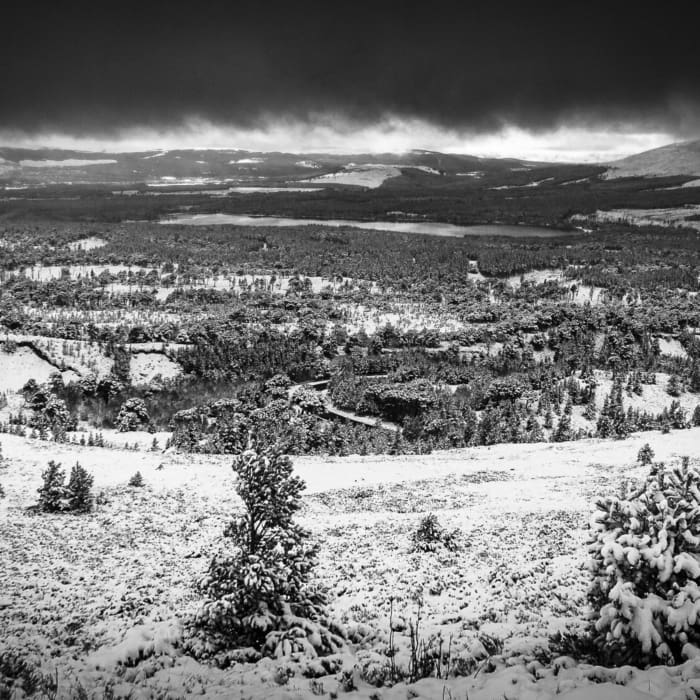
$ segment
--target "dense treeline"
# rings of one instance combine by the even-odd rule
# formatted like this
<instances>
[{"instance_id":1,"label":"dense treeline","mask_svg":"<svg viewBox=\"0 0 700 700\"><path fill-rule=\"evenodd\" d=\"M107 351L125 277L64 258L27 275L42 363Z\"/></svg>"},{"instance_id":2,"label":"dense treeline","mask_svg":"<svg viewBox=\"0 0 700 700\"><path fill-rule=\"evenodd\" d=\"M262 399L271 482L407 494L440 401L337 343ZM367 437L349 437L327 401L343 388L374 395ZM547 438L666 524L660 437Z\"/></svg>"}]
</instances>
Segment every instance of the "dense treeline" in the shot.
<instances>
[{"instance_id":1,"label":"dense treeline","mask_svg":"<svg viewBox=\"0 0 700 700\"><path fill-rule=\"evenodd\" d=\"M305 227L267 227L205 226L194 229L186 226L159 226L134 223L115 226L97 225L78 227L35 225L5 226L2 232L4 244L0 249L0 268L8 270L42 264L65 266L72 264L129 265L148 267L177 266L179 274L195 278L225 272L265 272L365 279L400 289L417 283L462 284L475 264L484 276L506 276L539 269L587 266L611 273L624 269L630 274L646 273L649 287L663 274L668 281L679 280L676 286L696 288L700 238L695 231L649 227L641 231L622 224L609 224L598 232L551 239L447 238L343 228ZM104 239L108 245L87 251L67 249L66 243L90 236ZM603 287L615 281L605 277Z\"/></svg>"}]
</instances>

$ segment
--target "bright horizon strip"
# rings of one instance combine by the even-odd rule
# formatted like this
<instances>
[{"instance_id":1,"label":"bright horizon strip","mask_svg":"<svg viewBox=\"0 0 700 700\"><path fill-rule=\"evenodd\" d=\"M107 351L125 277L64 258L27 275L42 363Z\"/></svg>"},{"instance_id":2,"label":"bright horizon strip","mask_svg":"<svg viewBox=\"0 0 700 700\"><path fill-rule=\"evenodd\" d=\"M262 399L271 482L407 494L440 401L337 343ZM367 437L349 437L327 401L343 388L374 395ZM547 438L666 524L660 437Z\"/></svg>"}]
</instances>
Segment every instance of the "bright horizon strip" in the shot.
<instances>
[{"instance_id":1,"label":"bright horizon strip","mask_svg":"<svg viewBox=\"0 0 700 700\"><path fill-rule=\"evenodd\" d=\"M445 128L418 119L387 118L373 125L355 125L327 116L312 122L264 120L259 127L246 128L217 124L193 118L180 127L164 130L149 128L128 128L109 136L79 136L57 133L28 134L16 131L0 130L0 145L23 148L49 148L96 152L134 152L168 150L201 150L205 149L300 153L403 153L414 149L489 157L507 157L544 162L605 162L669 144L681 139L662 131L643 131L621 125L608 128L564 125L545 131L531 131L515 126L505 126L495 132L481 133Z\"/></svg>"}]
</instances>

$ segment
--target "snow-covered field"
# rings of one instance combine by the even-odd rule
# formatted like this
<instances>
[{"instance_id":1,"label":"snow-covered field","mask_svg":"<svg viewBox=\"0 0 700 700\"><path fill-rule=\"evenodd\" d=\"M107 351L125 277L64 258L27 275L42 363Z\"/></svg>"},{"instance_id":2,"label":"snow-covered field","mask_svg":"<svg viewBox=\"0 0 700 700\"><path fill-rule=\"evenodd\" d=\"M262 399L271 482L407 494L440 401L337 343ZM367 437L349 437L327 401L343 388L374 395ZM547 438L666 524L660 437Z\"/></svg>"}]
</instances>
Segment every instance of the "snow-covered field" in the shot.
<instances>
[{"instance_id":1,"label":"snow-covered field","mask_svg":"<svg viewBox=\"0 0 700 700\"><path fill-rule=\"evenodd\" d=\"M77 697L79 684L100 699L111 681L115 697L309 698L330 693L364 699L444 698L545 700L627 698L686 699L699 689L700 664L693 660L676 669L608 670L562 659L544 668L538 659L550 633L581 622L586 584L586 525L595 498L616 491L625 480L645 474L633 461L641 444L650 443L661 461L698 452L700 429L658 433L637 434L623 441L590 440L570 443L495 446L436 453L432 455L295 459L295 469L308 483L301 520L322 546L318 577L332 592L331 614L345 623L367 625L368 642L346 653L344 667L382 667L387 640L391 600L397 648L408 645L406 626L421 605L421 635L440 632L456 658L476 665L470 676L376 689L354 674L356 691L343 693L334 674L310 683L288 661L270 660L218 670L196 663L179 650L180 622L199 605L193 585L222 541L222 528L238 504L228 457L125 451L57 444L1 435L5 459L0 474L7 495L0 503L0 649L13 649L42 664L46 673L59 672L59 698ZM77 460L96 476L94 490L104 497L94 513L86 516L32 515L24 509L35 502L41 471L51 458L69 467ZM427 512L435 513L444 527L460 529L458 553L410 553L409 537ZM497 639L500 650L491 654L491 673L485 666L484 635ZM127 487L128 478L139 469L147 484L142 490Z\"/></svg>"},{"instance_id":2,"label":"snow-covered field","mask_svg":"<svg viewBox=\"0 0 700 700\"><path fill-rule=\"evenodd\" d=\"M33 347L19 346L13 352L8 352L0 346L0 392L19 390L30 379L34 379L39 383L45 382L51 374L60 370L65 382L89 375L94 375L99 378L110 373L114 360L104 354L104 348L97 342L74 340L69 341L38 336L6 335L6 339L17 342L31 342ZM181 366L167 356L168 352L185 346L174 343L133 343L126 346L132 353L130 367L132 381L137 384L146 384L159 374L164 379L175 377L183 372Z\"/></svg>"},{"instance_id":3,"label":"snow-covered field","mask_svg":"<svg viewBox=\"0 0 700 700\"><path fill-rule=\"evenodd\" d=\"M107 241L102 238L95 236L89 236L89 237L76 241L68 243L68 248L72 250L91 250L102 247L107 246Z\"/></svg>"},{"instance_id":4,"label":"snow-covered field","mask_svg":"<svg viewBox=\"0 0 700 700\"><path fill-rule=\"evenodd\" d=\"M599 210L591 215L573 215L570 220L577 221L618 222L628 222L635 225L660 226L675 226L700 230L700 220L693 220L689 217L700 215L700 205L687 205L682 207L670 208L642 209L620 209L605 211Z\"/></svg>"},{"instance_id":5,"label":"snow-covered field","mask_svg":"<svg viewBox=\"0 0 700 700\"><path fill-rule=\"evenodd\" d=\"M171 379L182 373L182 367L176 362L159 352L140 352L132 355L130 363L130 371L131 381L136 385L142 385L150 383L155 377L160 376L164 379Z\"/></svg>"},{"instance_id":6,"label":"snow-covered field","mask_svg":"<svg viewBox=\"0 0 700 700\"><path fill-rule=\"evenodd\" d=\"M97 165L115 164L118 160L110 159L79 159L71 158L60 160L49 160L51 159L37 160L27 159L18 161L21 167L38 168L71 167L81 167Z\"/></svg>"},{"instance_id":7,"label":"snow-covered field","mask_svg":"<svg viewBox=\"0 0 700 700\"><path fill-rule=\"evenodd\" d=\"M29 347L18 347L14 352L8 352L0 347L0 391L18 391L30 378L34 378L39 383L45 382L52 373L56 372L56 367L40 357Z\"/></svg>"},{"instance_id":8,"label":"snow-covered field","mask_svg":"<svg viewBox=\"0 0 700 700\"><path fill-rule=\"evenodd\" d=\"M367 164L352 167L348 166L342 170L335 173L331 173L307 179L299 182L335 184L358 186L374 189L382 185L387 179L401 175L401 170L396 166Z\"/></svg>"}]
</instances>

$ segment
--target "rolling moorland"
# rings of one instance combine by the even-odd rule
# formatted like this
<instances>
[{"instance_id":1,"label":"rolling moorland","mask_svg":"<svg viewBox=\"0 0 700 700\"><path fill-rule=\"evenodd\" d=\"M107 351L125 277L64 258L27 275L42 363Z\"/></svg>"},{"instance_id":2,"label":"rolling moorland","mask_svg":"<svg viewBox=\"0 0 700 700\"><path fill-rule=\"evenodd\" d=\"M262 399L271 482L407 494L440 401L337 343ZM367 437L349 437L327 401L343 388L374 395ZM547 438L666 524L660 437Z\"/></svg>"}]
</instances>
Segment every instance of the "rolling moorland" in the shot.
<instances>
[{"instance_id":1,"label":"rolling moorland","mask_svg":"<svg viewBox=\"0 0 700 700\"><path fill-rule=\"evenodd\" d=\"M434 153L335 156L212 151L160 151L118 154L0 148L0 561L0 698L360 697L365 698L697 698L699 673L700 489L700 157L693 143L676 145L606 165L551 164ZM267 217L236 226L224 217Z\"/></svg>"}]
</instances>

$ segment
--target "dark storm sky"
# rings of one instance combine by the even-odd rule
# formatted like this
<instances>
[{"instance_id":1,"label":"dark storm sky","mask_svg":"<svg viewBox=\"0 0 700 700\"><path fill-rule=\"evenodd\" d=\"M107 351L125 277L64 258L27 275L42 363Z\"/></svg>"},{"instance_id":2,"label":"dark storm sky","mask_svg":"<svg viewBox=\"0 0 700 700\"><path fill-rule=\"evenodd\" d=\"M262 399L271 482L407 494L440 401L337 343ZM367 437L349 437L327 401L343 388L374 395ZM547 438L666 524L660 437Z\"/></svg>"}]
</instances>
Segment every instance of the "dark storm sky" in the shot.
<instances>
[{"instance_id":1,"label":"dark storm sky","mask_svg":"<svg viewBox=\"0 0 700 700\"><path fill-rule=\"evenodd\" d=\"M547 128L574 121L590 124L630 123L683 136L697 135L700 94L700 41L696 25L683 15L683 6L663 2L648 10L638 3L443 2L401 3L340 1L271 3L215 3L95 2L20 3L4 9L0 41L0 130L100 134L134 126L168 128L192 116L247 128L262 116L306 120L318 113L341 114L351 122L370 123L387 114L420 119L442 126L488 131L506 123L529 129Z\"/></svg>"}]
</instances>

